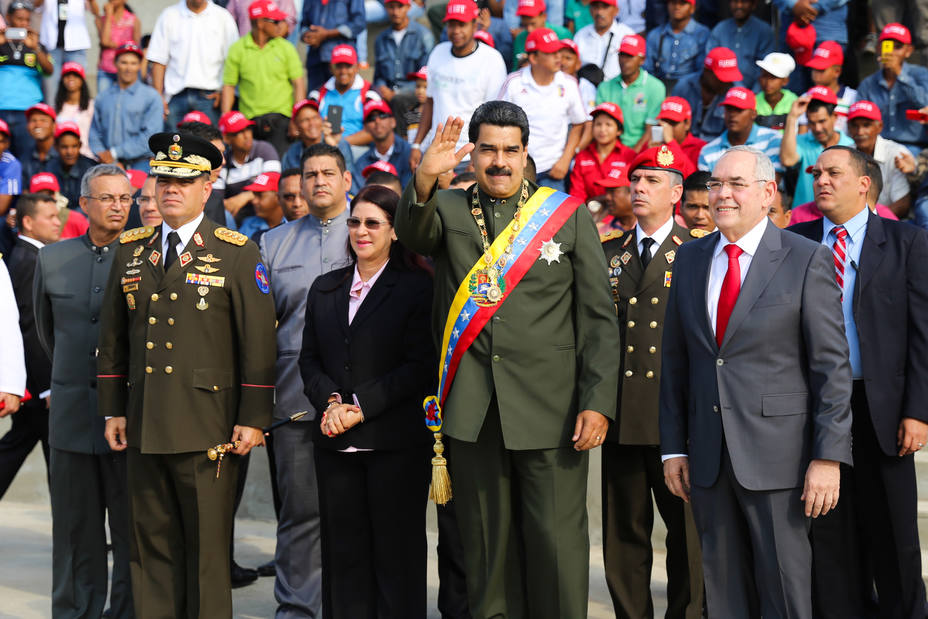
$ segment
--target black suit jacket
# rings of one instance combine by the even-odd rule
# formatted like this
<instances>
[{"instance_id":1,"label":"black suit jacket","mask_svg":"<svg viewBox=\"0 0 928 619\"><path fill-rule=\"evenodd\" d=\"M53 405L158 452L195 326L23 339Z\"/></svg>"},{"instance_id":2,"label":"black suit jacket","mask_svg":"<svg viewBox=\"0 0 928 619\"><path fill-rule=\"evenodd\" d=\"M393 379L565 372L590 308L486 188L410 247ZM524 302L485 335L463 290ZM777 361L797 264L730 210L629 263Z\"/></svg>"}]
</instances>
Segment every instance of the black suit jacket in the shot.
<instances>
[{"instance_id":1,"label":"black suit jacket","mask_svg":"<svg viewBox=\"0 0 928 619\"><path fill-rule=\"evenodd\" d=\"M901 418L908 417L928 422L928 268L928 232L913 225L885 219L870 211L853 293L853 309L858 335L867 398L876 435L883 453L891 456L898 453L897 431ZM791 230L817 242L822 242L823 222L822 218L792 226Z\"/></svg>"},{"instance_id":2,"label":"black suit jacket","mask_svg":"<svg viewBox=\"0 0 928 619\"><path fill-rule=\"evenodd\" d=\"M38 398L41 393L50 389L51 379L51 359L42 347L37 333L33 300L34 277L39 248L19 237L14 246L9 262L9 271L18 307L20 327L23 337L27 375L26 387L34 399L26 405L45 408L45 403Z\"/></svg>"},{"instance_id":3,"label":"black suit jacket","mask_svg":"<svg viewBox=\"0 0 928 619\"><path fill-rule=\"evenodd\" d=\"M350 446L372 449L391 449L426 444L430 441L430 434L424 425L423 398L434 391L437 375L437 361L432 342L430 325L432 285L429 275L421 271L406 271L392 259L360 305L350 327L347 320L349 295L354 269L354 265L332 271L317 278L309 291L300 363L305 393L316 410L325 410L330 394L338 392L345 403L352 403L353 394L357 396L365 421L337 437L330 438L322 434L318 423L313 423L313 437L316 445L323 448L344 449Z\"/></svg>"}]
</instances>

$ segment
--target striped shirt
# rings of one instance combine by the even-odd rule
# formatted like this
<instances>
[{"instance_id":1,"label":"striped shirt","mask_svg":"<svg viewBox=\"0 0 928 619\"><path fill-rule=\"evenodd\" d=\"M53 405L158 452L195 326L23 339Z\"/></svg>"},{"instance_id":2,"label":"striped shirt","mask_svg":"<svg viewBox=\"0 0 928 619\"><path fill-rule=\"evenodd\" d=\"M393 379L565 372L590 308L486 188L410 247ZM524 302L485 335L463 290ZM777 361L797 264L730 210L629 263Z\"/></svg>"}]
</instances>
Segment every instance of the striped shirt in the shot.
<instances>
[{"instance_id":1,"label":"striped shirt","mask_svg":"<svg viewBox=\"0 0 928 619\"><path fill-rule=\"evenodd\" d=\"M759 150L768 156L772 162L777 172L784 172L783 167L780 162L780 154L781 136L777 131L754 124L745 144ZM718 137L707 143L700 152L698 164L698 169L712 172L715 164L728 149L732 146L728 139L728 131L726 130Z\"/></svg>"}]
</instances>

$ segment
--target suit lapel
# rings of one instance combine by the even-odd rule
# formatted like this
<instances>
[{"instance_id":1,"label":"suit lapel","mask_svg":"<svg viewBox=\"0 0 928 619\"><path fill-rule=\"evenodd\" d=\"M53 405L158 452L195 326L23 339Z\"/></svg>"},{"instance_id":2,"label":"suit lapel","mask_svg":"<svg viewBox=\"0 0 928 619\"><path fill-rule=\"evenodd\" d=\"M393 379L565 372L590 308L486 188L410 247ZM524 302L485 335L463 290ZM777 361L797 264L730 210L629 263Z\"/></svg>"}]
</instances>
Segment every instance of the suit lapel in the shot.
<instances>
[{"instance_id":1,"label":"suit lapel","mask_svg":"<svg viewBox=\"0 0 928 619\"><path fill-rule=\"evenodd\" d=\"M349 330L348 319L348 304L350 291L353 279L354 267L352 267L348 274L341 283L335 293L333 299L335 316L343 332L347 334Z\"/></svg>"},{"instance_id":2,"label":"suit lapel","mask_svg":"<svg viewBox=\"0 0 928 619\"><path fill-rule=\"evenodd\" d=\"M866 232L862 246L855 284L853 305L855 317L863 289L869 284L879 267L884 256L884 252L882 246L885 242L885 233L881 217L871 211L868 216Z\"/></svg>"},{"instance_id":3,"label":"suit lapel","mask_svg":"<svg viewBox=\"0 0 928 619\"><path fill-rule=\"evenodd\" d=\"M376 310L387 298L395 284L398 278L397 272L388 265L368 293L361 304L350 326L350 330L354 330L369 317L375 314Z\"/></svg>"},{"instance_id":4,"label":"suit lapel","mask_svg":"<svg viewBox=\"0 0 928 619\"><path fill-rule=\"evenodd\" d=\"M686 232L674 224L670 232L658 249L640 278L636 294L638 294L663 277L664 272L670 269L679 245L672 239L679 238L681 231ZM672 256L668 261L668 255Z\"/></svg>"},{"instance_id":5,"label":"suit lapel","mask_svg":"<svg viewBox=\"0 0 928 619\"><path fill-rule=\"evenodd\" d=\"M721 232L717 230L708 236L701 249L702 253L699 258L700 263L695 271L699 276L693 297L697 303L696 314L702 313L703 320L698 321L702 328L703 335L713 348L718 346L714 334L708 307L708 285L713 256Z\"/></svg>"}]
</instances>

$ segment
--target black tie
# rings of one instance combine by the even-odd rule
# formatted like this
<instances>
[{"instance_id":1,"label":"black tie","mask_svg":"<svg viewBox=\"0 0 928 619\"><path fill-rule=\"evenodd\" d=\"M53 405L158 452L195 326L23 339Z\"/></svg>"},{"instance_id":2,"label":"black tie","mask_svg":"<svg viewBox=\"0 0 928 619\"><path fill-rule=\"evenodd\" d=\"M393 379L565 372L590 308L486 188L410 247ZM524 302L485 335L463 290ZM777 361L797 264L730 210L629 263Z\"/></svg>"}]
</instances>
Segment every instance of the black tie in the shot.
<instances>
[{"instance_id":1,"label":"black tie","mask_svg":"<svg viewBox=\"0 0 928 619\"><path fill-rule=\"evenodd\" d=\"M648 237L641 240L642 252L640 257L643 268L646 269L652 258L651 247L655 242L652 238Z\"/></svg>"},{"instance_id":2,"label":"black tie","mask_svg":"<svg viewBox=\"0 0 928 619\"><path fill-rule=\"evenodd\" d=\"M177 253L177 245L181 242L178 234L175 230L168 234L168 247L165 256L165 271L169 269L178 256Z\"/></svg>"}]
</instances>

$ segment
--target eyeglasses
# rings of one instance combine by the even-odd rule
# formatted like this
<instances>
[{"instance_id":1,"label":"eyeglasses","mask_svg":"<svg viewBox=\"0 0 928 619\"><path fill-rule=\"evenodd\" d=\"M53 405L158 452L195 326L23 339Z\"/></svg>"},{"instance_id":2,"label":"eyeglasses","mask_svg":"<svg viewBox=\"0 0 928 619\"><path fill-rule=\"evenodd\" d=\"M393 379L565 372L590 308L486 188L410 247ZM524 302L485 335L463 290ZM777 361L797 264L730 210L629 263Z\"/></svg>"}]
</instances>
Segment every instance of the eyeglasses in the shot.
<instances>
[{"instance_id":1,"label":"eyeglasses","mask_svg":"<svg viewBox=\"0 0 928 619\"><path fill-rule=\"evenodd\" d=\"M135 203L140 207L144 207L145 206L154 200L154 198L149 196L140 196L135 199Z\"/></svg>"},{"instance_id":2,"label":"eyeglasses","mask_svg":"<svg viewBox=\"0 0 928 619\"><path fill-rule=\"evenodd\" d=\"M734 194L745 190L753 183L766 183L766 180L756 180L747 182L739 181L720 181L714 180L706 183L707 191L715 193L721 191L722 187L727 185Z\"/></svg>"},{"instance_id":3,"label":"eyeglasses","mask_svg":"<svg viewBox=\"0 0 928 619\"><path fill-rule=\"evenodd\" d=\"M368 230L374 231L378 230L382 226L388 226L392 225L391 222L372 218L367 218L363 220L355 217L349 217L346 222L349 229L356 229L363 223Z\"/></svg>"},{"instance_id":4,"label":"eyeglasses","mask_svg":"<svg viewBox=\"0 0 928 619\"><path fill-rule=\"evenodd\" d=\"M97 200L105 206L113 206L117 201L123 206L131 206L133 200L131 195L127 194L116 196L109 194L104 194L97 196L91 195L85 196Z\"/></svg>"}]
</instances>

